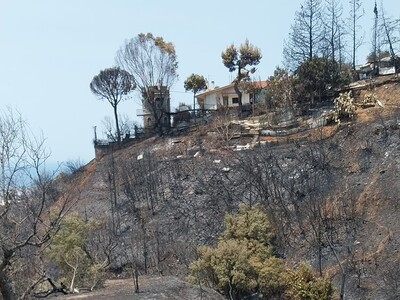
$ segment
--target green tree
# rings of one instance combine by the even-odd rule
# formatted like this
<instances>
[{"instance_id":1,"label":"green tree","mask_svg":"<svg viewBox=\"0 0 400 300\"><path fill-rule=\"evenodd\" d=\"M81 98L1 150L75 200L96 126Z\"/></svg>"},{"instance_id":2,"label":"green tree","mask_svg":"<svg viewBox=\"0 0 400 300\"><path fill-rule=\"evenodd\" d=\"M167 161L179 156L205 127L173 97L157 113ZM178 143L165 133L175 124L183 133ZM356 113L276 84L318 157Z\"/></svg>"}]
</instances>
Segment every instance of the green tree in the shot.
<instances>
[{"instance_id":1,"label":"green tree","mask_svg":"<svg viewBox=\"0 0 400 300\"><path fill-rule=\"evenodd\" d=\"M259 284L256 268L260 268L260 260L264 264L272 255L272 248L271 241L273 236L270 225L266 217L265 213L258 208L252 208L245 206L241 206L238 215L233 215L227 214L225 218L225 229L218 242L216 248L206 247L200 247L198 250L199 259L191 263L190 267L191 274L188 279L194 283L201 283L216 288L232 299L239 299L256 291Z\"/></svg>"},{"instance_id":2,"label":"green tree","mask_svg":"<svg viewBox=\"0 0 400 300\"><path fill-rule=\"evenodd\" d=\"M206 89L207 87L206 81L204 77L200 75L196 74L192 74L185 80L184 85L185 91L192 91L193 93L193 112L194 118L196 115L195 107L196 101L195 102L196 97L196 94L201 91Z\"/></svg>"},{"instance_id":3,"label":"green tree","mask_svg":"<svg viewBox=\"0 0 400 300\"><path fill-rule=\"evenodd\" d=\"M102 99L106 99L110 103L113 108L116 128L117 132L117 141L121 143L121 135L119 123L118 118L117 106L130 92L136 88L134 77L128 72L117 67L113 67L100 71L100 73L94 77L90 84L90 88L93 93Z\"/></svg>"},{"instance_id":4,"label":"green tree","mask_svg":"<svg viewBox=\"0 0 400 300\"><path fill-rule=\"evenodd\" d=\"M241 205L237 215L227 214L225 218L225 228L218 241L216 247L202 246L197 251L198 258L189 265L190 274L187 279L192 283L205 285L217 289L231 299L242 299L256 293L260 299L269 299L277 297L281 299L315 299L324 300L332 299L332 290L329 280L316 277L309 268L302 267L294 270L285 267L284 260L274 256L273 243L275 236L272 228L265 213L259 207L250 207Z\"/></svg>"},{"instance_id":5,"label":"green tree","mask_svg":"<svg viewBox=\"0 0 400 300\"><path fill-rule=\"evenodd\" d=\"M69 214L63 221L61 224L60 229L52 238L53 244L47 249L46 253L48 258L54 261L61 270L61 280L69 282L69 289L72 291L77 284L86 285L90 283L91 288L98 283L95 279L92 285L93 278L97 278L98 273L101 271L101 265L91 260L91 259L86 250L85 241L91 230L91 225L87 223L76 214Z\"/></svg>"},{"instance_id":6,"label":"green tree","mask_svg":"<svg viewBox=\"0 0 400 300\"><path fill-rule=\"evenodd\" d=\"M289 300L312 300L333 299L333 291L332 286L330 282L327 278L321 278L316 275L309 266L302 262L296 269L288 270L285 276L285 280L288 284L288 288L286 289L284 294L284 298Z\"/></svg>"},{"instance_id":7,"label":"green tree","mask_svg":"<svg viewBox=\"0 0 400 300\"><path fill-rule=\"evenodd\" d=\"M236 77L233 82L235 91L238 96L238 101L239 105L240 113L242 112L242 92L240 89L240 83L243 81L250 81L250 74L253 74L256 70L255 66L259 64L262 57L261 50L253 45L246 39L245 43L241 44L239 48L232 44L224 50L221 54L222 59L224 66L228 68L230 72L237 72Z\"/></svg>"},{"instance_id":8,"label":"green tree","mask_svg":"<svg viewBox=\"0 0 400 300\"><path fill-rule=\"evenodd\" d=\"M339 69L339 64L336 62L326 58L314 57L303 62L299 67L297 73L300 82L303 86L310 99L311 105L315 105L315 98L318 97L318 101L321 101L328 96L332 97L335 89L348 81L349 79L342 75Z\"/></svg>"}]
</instances>

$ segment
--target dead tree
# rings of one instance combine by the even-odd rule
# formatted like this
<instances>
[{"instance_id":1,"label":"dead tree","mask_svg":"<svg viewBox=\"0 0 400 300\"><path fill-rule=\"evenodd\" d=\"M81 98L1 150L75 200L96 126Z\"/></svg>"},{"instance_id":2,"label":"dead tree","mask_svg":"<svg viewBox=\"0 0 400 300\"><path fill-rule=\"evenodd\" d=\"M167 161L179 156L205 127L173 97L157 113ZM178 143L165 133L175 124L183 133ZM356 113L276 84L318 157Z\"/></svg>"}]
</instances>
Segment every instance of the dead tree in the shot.
<instances>
[{"instance_id":1,"label":"dead tree","mask_svg":"<svg viewBox=\"0 0 400 300\"><path fill-rule=\"evenodd\" d=\"M45 148L43 138L34 137L20 115L11 109L0 112L0 181L1 187L0 196L1 200L0 211L0 242L1 246L0 255L0 290L4 300L15 300L17 296L13 286L18 286L11 269L23 259L24 252L29 249L39 249L51 241L51 237L58 229L62 219L73 203L70 199L72 192L67 193L55 187L55 172L49 173L45 167L45 163L49 156ZM29 279L34 281L35 277ZM54 204L57 199L57 205Z\"/></svg>"}]
</instances>

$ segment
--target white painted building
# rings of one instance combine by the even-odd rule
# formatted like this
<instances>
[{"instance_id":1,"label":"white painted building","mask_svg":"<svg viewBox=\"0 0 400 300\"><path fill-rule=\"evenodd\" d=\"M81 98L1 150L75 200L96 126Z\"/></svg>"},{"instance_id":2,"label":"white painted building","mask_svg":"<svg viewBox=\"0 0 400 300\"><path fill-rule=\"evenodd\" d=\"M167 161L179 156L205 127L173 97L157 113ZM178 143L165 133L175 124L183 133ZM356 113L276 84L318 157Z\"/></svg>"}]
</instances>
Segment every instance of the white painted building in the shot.
<instances>
[{"instance_id":1,"label":"white painted building","mask_svg":"<svg viewBox=\"0 0 400 300\"><path fill-rule=\"evenodd\" d=\"M220 87L214 87L214 82L211 82L210 86L205 92L201 93L196 96L198 104L201 109L208 110L215 110L222 106L225 107L235 107L239 105L239 100L237 95L234 89L234 84L232 83L228 85ZM257 95L246 93L248 92L243 91L242 98L242 105L250 104L256 99ZM262 89L267 86L267 81L258 81L252 83L256 85Z\"/></svg>"}]
</instances>

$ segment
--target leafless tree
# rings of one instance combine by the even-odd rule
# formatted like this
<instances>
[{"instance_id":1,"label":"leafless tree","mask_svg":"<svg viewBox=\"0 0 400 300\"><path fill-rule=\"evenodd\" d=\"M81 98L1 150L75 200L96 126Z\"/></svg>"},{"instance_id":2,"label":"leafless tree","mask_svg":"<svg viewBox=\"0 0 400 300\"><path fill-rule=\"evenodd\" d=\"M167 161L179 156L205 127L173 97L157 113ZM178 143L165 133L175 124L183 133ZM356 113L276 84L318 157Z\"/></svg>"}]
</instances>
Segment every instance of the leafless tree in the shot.
<instances>
[{"instance_id":1,"label":"leafless tree","mask_svg":"<svg viewBox=\"0 0 400 300\"><path fill-rule=\"evenodd\" d=\"M395 54L400 50L400 19L396 19L385 16L385 12L383 6L381 8L381 24L379 29L382 33L381 34L383 37L381 41L382 45L388 47L391 59L395 67L397 73L400 68L400 61L399 57Z\"/></svg>"},{"instance_id":2,"label":"leafless tree","mask_svg":"<svg viewBox=\"0 0 400 300\"><path fill-rule=\"evenodd\" d=\"M278 67L274 70L274 74L268 78L268 84L265 90L265 101L268 111L273 110L277 108L283 108L292 107L295 103L296 98L296 94L300 88L296 88L295 83L295 78L289 74L288 70Z\"/></svg>"},{"instance_id":3,"label":"leafless tree","mask_svg":"<svg viewBox=\"0 0 400 300\"><path fill-rule=\"evenodd\" d=\"M240 126L234 122L236 118L234 114L234 110L227 107L223 107L221 106L213 116L211 123L213 129L217 135L217 140L223 141L226 147L230 146L232 139L240 134Z\"/></svg>"},{"instance_id":4,"label":"leafless tree","mask_svg":"<svg viewBox=\"0 0 400 300\"><path fill-rule=\"evenodd\" d=\"M326 39L327 49L323 51L326 52L325 55L334 61L338 61L341 66L344 60L343 56L344 46L344 41L345 29L343 25L342 15L343 13L343 6L339 0L325 0L325 9L323 21L325 27L326 35Z\"/></svg>"},{"instance_id":5,"label":"leafless tree","mask_svg":"<svg viewBox=\"0 0 400 300\"><path fill-rule=\"evenodd\" d=\"M19 283L15 282L14 273L23 259L25 254L39 249L50 241L51 235L58 231L60 222L72 204L68 194L56 189L54 183L54 172L47 172L46 165L49 155L45 148L43 138L34 136L20 115L11 109L0 112L0 165L1 169L0 180L1 184L0 227L0 290L4 300L17 299L16 289L20 290ZM30 278L31 284L37 277Z\"/></svg>"},{"instance_id":6,"label":"leafless tree","mask_svg":"<svg viewBox=\"0 0 400 300\"><path fill-rule=\"evenodd\" d=\"M160 174L159 164L151 152L144 152L133 157L119 170L122 179L121 192L126 196L126 204L121 208L128 213L131 219L131 227L135 229L132 232L136 231L142 249L140 257L136 256L135 260L136 268L141 256L143 259L143 270L146 274L150 265L150 232L149 223L153 215L157 213L159 207L164 201L164 190L162 174ZM132 247L137 247L139 243L136 242L136 246L132 244Z\"/></svg>"},{"instance_id":7,"label":"leafless tree","mask_svg":"<svg viewBox=\"0 0 400 300\"><path fill-rule=\"evenodd\" d=\"M364 14L364 10L362 6L362 1L360 0L349 0L350 6L351 6L350 11L350 16L349 20L350 24L349 28L350 28L351 39L352 51L352 64L353 70L355 70L356 62L356 54L357 50L362 44L364 39L363 35L359 35L359 30L360 32L361 27L359 23L360 19L362 18Z\"/></svg>"},{"instance_id":8,"label":"leafless tree","mask_svg":"<svg viewBox=\"0 0 400 300\"><path fill-rule=\"evenodd\" d=\"M154 121L155 129L162 130L162 121L165 117L169 117L169 110L165 111L166 102L168 98L166 94L161 97L154 91L163 91L164 87L168 92L178 77L177 71L178 65L176 52L173 44L165 41L162 37L156 37L149 33L145 34L141 33L135 37L126 42L118 51L116 57L116 61L119 66L128 71L135 77L135 81L139 91L143 99L143 105L150 113Z\"/></svg>"},{"instance_id":9,"label":"leafless tree","mask_svg":"<svg viewBox=\"0 0 400 300\"><path fill-rule=\"evenodd\" d=\"M301 4L301 8L296 12L294 22L291 27L288 40L285 41L284 48L285 64L289 70L294 71L304 61L320 54L323 49L323 44L325 33L324 27L322 21L322 5L321 0L306 0Z\"/></svg>"},{"instance_id":10,"label":"leafless tree","mask_svg":"<svg viewBox=\"0 0 400 300\"><path fill-rule=\"evenodd\" d=\"M121 138L133 137L136 132L135 133L135 128L139 127L138 126L136 122L131 120L128 115L124 114L118 116L120 135L121 133ZM117 142L118 140L118 135L117 131L115 127L115 123L112 122L111 118L107 116L102 121L103 125L104 133L109 141L113 142Z\"/></svg>"}]
</instances>

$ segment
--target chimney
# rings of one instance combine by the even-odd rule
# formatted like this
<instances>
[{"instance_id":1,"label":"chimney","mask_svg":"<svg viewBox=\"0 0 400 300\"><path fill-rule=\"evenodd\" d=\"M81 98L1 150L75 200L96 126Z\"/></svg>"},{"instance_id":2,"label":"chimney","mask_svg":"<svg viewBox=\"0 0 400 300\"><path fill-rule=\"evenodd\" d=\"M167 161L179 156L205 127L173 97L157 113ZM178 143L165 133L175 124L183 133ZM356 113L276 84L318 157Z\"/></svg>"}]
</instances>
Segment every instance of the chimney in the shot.
<instances>
[{"instance_id":1,"label":"chimney","mask_svg":"<svg viewBox=\"0 0 400 300\"><path fill-rule=\"evenodd\" d=\"M208 90L214 90L215 88L215 82L213 81L211 81L208 87Z\"/></svg>"}]
</instances>

